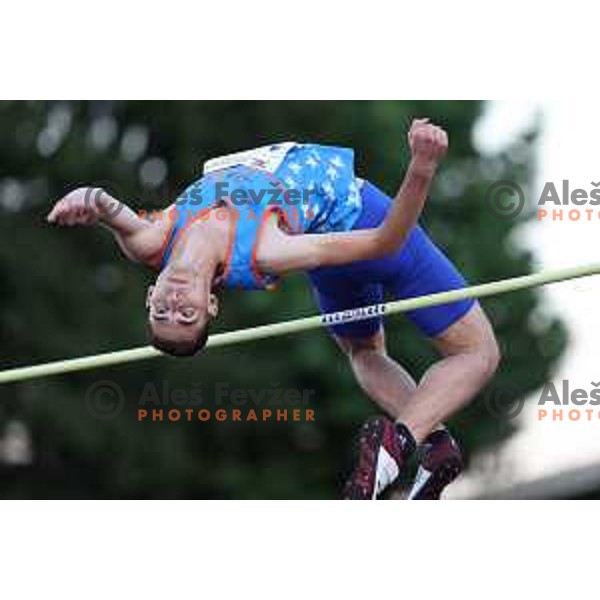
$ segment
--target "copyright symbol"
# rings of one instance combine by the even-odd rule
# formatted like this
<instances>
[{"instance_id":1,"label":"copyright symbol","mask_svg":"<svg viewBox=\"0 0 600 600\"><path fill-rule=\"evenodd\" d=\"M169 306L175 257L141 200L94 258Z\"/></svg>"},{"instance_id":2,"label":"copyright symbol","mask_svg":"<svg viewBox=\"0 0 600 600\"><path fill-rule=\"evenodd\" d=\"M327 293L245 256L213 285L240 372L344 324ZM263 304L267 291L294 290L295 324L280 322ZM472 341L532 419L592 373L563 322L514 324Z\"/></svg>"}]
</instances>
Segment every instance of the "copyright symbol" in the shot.
<instances>
[{"instance_id":1,"label":"copyright symbol","mask_svg":"<svg viewBox=\"0 0 600 600\"><path fill-rule=\"evenodd\" d=\"M108 195L104 189L100 187L95 187L93 188L88 188L85 193L84 202L87 208L90 208L97 212L101 212L105 219L111 219L117 216L121 211L123 207L123 203L114 200L108 203L104 206L101 205L100 200L103 194Z\"/></svg>"},{"instance_id":2,"label":"copyright symbol","mask_svg":"<svg viewBox=\"0 0 600 600\"><path fill-rule=\"evenodd\" d=\"M487 188L485 195L485 200L492 213L501 218L506 219L514 218L520 214L524 206L525 200L524 194L520 186L514 182L506 180L502 180L494 183Z\"/></svg>"},{"instance_id":3,"label":"copyright symbol","mask_svg":"<svg viewBox=\"0 0 600 600\"><path fill-rule=\"evenodd\" d=\"M124 397L122 389L112 381L104 380L96 382L89 387L85 395L85 403L88 411L92 417L102 420L111 420L118 416L122 411L124 404Z\"/></svg>"},{"instance_id":4,"label":"copyright symbol","mask_svg":"<svg viewBox=\"0 0 600 600\"><path fill-rule=\"evenodd\" d=\"M521 397L517 388L503 386L491 390L485 394L484 400L487 411L493 417L497 419L510 420L515 418L520 414L523 409L525 400Z\"/></svg>"}]
</instances>

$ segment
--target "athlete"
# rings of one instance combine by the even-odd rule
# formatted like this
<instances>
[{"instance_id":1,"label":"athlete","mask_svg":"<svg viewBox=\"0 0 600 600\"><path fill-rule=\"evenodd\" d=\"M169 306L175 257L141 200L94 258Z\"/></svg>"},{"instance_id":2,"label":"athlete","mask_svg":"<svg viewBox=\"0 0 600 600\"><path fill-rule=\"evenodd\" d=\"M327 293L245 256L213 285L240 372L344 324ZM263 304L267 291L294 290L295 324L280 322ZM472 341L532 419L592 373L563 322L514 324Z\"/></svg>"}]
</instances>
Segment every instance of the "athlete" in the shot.
<instances>
[{"instance_id":1,"label":"athlete","mask_svg":"<svg viewBox=\"0 0 600 600\"><path fill-rule=\"evenodd\" d=\"M111 231L127 257L155 269L160 274L147 293L148 322L153 346L175 356L193 355L206 344L209 323L218 315L217 292L223 285L241 290L272 289L281 276L295 270L307 271L323 314L382 303L386 292L396 300L465 287L465 280L418 224L433 178L449 144L445 130L424 119L414 120L407 135L412 158L394 200L370 183L355 176L353 150L312 144L282 143L207 161L202 178L193 182L159 218L145 219L100 188L78 188L57 202L47 217L49 222L61 225L103 225ZM499 361L499 351L491 325L477 302L466 300L408 312L407 316L433 344L441 356L418 383L387 353L381 316L332 326L330 331L346 356L360 386L388 416L371 419L360 430L356 465L345 486L345 499L375 499L394 481L420 445L421 454L418 472L409 499L438 499L444 489L462 471L460 448L442 423L477 394L494 373Z\"/></svg>"}]
</instances>

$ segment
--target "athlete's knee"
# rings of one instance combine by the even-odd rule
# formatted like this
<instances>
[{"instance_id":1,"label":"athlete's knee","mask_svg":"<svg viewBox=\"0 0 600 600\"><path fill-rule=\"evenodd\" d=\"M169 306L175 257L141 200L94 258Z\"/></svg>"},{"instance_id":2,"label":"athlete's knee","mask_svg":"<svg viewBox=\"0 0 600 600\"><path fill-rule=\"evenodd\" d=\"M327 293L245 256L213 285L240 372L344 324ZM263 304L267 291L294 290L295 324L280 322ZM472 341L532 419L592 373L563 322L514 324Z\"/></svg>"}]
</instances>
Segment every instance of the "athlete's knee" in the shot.
<instances>
[{"instance_id":1,"label":"athlete's knee","mask_svg":"<svg viewBox=\"0 0 600 600\"><path fill-rule=\"evenodd\" d=\"M473 363L473 368L477 370L482 378L486 380L491 378L496 372L501 361L501 351L491 324L479 306L475 306L470 312L440 335L436 340L436 346L445 356L461 355L470 357Z\"/></svg>"},{"instance_id":2,"label":"athlete's knee","mask_svg":"<svg viewBox=\"0 0 600 600\"><path fill-rule=\"evenodd\" d=\"M480 339L476 341L473 350L480 360L482 375L487 379L491 379L496 372L501 362L501 351L496 337L492 331L488 334L482 335Z\"/></svg>"},{"instance_id":3,"label":"athlete's knee","mask_svg":"<svg viewBox=\"0 0 600 600\"><path fill-rule=\"evenodd\" d=\"M471 344L464 350L472 356L473 364L473 368L477 370L483 381L488 381L493 377L497 370L501 361L501 351L495 335L491 327L482 329L477 336L476 334Z\"/></svg>"}]
</instances>

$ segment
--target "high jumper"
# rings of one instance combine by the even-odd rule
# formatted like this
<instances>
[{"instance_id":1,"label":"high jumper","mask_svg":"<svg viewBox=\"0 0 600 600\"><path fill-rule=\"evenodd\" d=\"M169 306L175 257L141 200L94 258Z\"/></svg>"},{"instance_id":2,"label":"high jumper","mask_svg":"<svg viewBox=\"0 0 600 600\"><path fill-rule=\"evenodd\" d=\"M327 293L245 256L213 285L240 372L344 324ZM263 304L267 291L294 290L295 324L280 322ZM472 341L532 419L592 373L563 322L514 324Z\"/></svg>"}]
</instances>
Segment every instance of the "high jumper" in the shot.
<instances>
[{"instance_id":1,"label":"high jumper","mask_svg":"<svg viewBox=\"0 0 600 600\"><path fill-rule=\"evenodd\" d=\"M145 219L102 189L78 188L55 203L47 218L50 223L67 226L100 224L108 228L127 257L159 272L155 282L148 290L146 304L152 344L159 350L176 356L193 355L207 344L209 324L218 316L218 290L224 286L242 290L271 289L280 277L292 271L306 271L323 313L336 313L383 303L384 292L399 300L463 289L466 281L418 223L437 169L449 146L446 132L426 119L414 120L407 135L412 158L398 192L392 200L371 183L355 176L353 150L313 144L284 143L214 159L205 164L203 176L189 186L165 212L167 218ZM395 480L419 445L423 446L418 474L409 497L417 499L437 498L462 469L461 452L443 422L472 399L493 376L501 357L491 324L475 298L466 298L407 311L407 316L432 343L441 356L418 382L387 353L381 313L356 320L329 323L332 335L347 358L360 386L387 416L370 419L360 431L357 464L344 487L345 499L375 499Z\"/></svg>"}]
</instances>

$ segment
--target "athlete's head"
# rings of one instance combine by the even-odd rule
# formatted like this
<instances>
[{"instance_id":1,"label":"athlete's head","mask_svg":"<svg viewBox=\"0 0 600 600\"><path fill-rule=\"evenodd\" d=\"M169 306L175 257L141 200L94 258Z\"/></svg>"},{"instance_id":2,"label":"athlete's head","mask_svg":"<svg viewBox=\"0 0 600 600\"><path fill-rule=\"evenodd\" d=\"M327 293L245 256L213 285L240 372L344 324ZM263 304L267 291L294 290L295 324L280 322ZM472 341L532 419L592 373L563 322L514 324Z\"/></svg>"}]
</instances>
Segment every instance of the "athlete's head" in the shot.
<instances>
[{"instance_id":1,"label":"athlete's head","mask_svg":"<svg viewBox=\"0 0 600 600\"><path fill-rule=\"evenodd\" d=\"M207 341L209 323L218 315L218 304L216 296L212 292L212 277L202 277L187 264L172 262L159 275L154 285L149 287L147 295L148 320L152 345L159 350L175 356L191 356L203 348Z\"/></svg>"}]
</instances>

